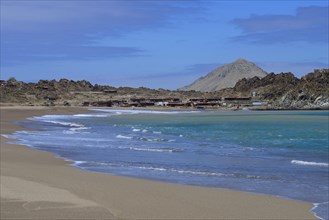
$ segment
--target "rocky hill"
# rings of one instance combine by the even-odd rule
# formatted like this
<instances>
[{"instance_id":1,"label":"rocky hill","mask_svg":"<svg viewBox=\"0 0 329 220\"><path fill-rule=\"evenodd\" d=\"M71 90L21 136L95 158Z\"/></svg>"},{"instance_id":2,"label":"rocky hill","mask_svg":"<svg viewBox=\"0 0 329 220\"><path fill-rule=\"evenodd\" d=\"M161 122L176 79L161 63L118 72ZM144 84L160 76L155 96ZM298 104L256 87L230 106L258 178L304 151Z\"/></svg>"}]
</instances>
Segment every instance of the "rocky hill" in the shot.
<instances>
[{"instance_id":1,"label":"rocky hill","mask_svg":"<svg viewBox=\"0 0 329 220\"><path fill-rule=\"evenodd\" d=\"M200 78L191 84L180 89L181 90L193 90L205 92L210 92L226 88L230 88L234 87L237 82L241 79L246 78L251 78L255 76L261 78L267 75L267 73L253 63L243 59L239 59L234 62L220 67L215 69L205 76Z\"/></svg>"},{"instance_id":2,"label":"rocky hill","mask_svg":"<svg viewBox=\"0 0 329 220\"><path fill-rule=\"evenodd\" d=\"M86 80L76 81L66 79L56 80L41 80L36 83L25 83L21 81L17 81L14 77L7 80L0 80L0 103L27 105L64 105L62 104L81 105L85 102L106 102L110 100L127 100L135 98L195 98L202 97L202 93L194 91L181 91L181 92L162 89L151 89L142 87L138 88L122 87L116 88L111 86L92 84Z\"/></svg>"},{"instance_id":3,"label":"rocky hill","mask_svg":"<svg viewBox=\"0 0 329 220\"><path fill-rule=\"evenodd\" d=\"M271 73L262 78L255 76L249 79L245 78L239 80L233 88L227 88L217 91L211 92L189 91L173 91L162 89L151 89L142 87L138 88L122 87L117 88L105 85L94 85L89 82L84 80L78 81L64 79L58 80L41 80L36 83L25 83L14 78L5 81L0 79L0 104L5 105L13 104L17 105L82 105L85 103L94 103L98 104L103 102L102 106L107 106L106 103L116 100L151 99L159 99L172 98L187 102L192 99L212 100L210 99L223 100L224 103L227 98L243 98L250 97L249 105L256 101L267 103L266 109L329 109L329 69L323 69L312 72L299 79L291 73L283 73L277 74ZM218 102L217 108L225 107Z\"/></svg>"},{"instance_id":4,"label":"rocky hill","mask_svg":"<svg viewBox=\"0 0 329 220\"><path fill-rule=\"evenodd\" d=\"M256 96L254 99L272 102L272 108L277 109L312 109L316 108L325 109L329 109L329 69L324 69L320 70L316 70L313 72L306 75L300 79L296 78L292 73L283 73L277 74L271 73L261 79L257 77L254 77L250 79L240 79L233 88L222 90L217 92L217 96L228 96L245 97L250 96L254 93Z\"/></svg>"}]
</instances>

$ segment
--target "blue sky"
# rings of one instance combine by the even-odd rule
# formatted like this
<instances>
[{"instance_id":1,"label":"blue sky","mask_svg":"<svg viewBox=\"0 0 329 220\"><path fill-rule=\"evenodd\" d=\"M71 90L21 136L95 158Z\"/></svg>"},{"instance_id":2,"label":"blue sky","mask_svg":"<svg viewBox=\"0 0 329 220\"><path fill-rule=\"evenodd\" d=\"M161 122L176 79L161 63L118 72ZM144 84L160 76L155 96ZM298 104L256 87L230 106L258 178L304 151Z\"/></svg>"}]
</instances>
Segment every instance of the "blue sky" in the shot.
<instances>
[{"instance_id":1,"label":"blue sky","mask_svg":"<svg viewBox=\"0 0 329 220\"><path fill-rule=\"evenodd\" d=\"M123 86L175 89L186 85L220 65L232 62L239 58L244 58L255 63L268 72L292 72L299 77L318 68L328 68L328 1L278 1L204 1L200 0L186 1L153 0L145 1L75 1L55 0L51 1L1 0L1 78L6 79L13 76L20 80L33 82L42 79L55 79L66 78L75 80L86 79L93 83Z\"/></svg>"}]
</instances>

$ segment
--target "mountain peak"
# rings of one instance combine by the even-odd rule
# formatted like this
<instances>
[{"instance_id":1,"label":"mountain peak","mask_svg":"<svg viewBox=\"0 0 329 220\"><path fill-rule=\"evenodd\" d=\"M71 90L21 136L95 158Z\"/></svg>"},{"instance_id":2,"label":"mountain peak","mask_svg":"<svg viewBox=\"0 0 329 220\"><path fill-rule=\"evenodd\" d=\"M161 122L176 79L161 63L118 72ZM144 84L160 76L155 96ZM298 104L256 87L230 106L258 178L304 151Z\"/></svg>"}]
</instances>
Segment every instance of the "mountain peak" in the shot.
<instances>
[{"instance_id":1,"label":"mountain peak","mask_svg":"<svg viewBox=\"0 0 329 220\"><path fill-rule=\"evenodd\" d=\"M251 63L243 58L240 58L235 61L232 63Z\"/></svg>"},{"instance_id":2,"label":"mountain peak","mask_svg":"<svg viewBox=\"0 0 329 220\"><path fill-rule=\"evenodd\" d=\"M240 80L244 78L251 78L255 76L261 78L267 75L267 73L259 67L253 63L246 60L241 57L232 63L227 64L219 67L215 69L206 75L200 78L191 84L180 89L183 90L194 90L198 91L209 92L218 90L226 88L230 88L234 87L236 83Z\"/></svg>"}]
</instances>

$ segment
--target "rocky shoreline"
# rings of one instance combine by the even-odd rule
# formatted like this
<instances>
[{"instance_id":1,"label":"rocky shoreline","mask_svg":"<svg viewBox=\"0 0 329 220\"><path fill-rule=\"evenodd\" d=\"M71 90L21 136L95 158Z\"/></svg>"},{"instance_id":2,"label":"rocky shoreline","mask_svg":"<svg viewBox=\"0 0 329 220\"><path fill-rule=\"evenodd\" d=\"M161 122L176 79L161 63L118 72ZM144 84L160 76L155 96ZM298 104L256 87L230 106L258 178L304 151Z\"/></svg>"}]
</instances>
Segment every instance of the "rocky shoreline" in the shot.
<instances>
[{"instance_id":1,"label":"rocky shoreline","mask_svg":"<svg viewBox=\"0 0 329 220\"><path fill-rule=\"evenodd\" d=\"M245 78L238 81L233 88L228 88L213 92L187 91L158 89L121 87L117 88L106 85L94 85L85 80L77 81L64 79L58 80L41 80L36 83L26 83L12 78L0 81L0 89L1 105L19 105L42 106L80 106L135 107L148 107L157 106L179 108L231 109L270 110L318 110L329 109L329 69L320 69L303 76L300 80L291 73L283 73L277 74L271 73L262 78L255 77L248 79Z\"/></svg>"}]
</instances>

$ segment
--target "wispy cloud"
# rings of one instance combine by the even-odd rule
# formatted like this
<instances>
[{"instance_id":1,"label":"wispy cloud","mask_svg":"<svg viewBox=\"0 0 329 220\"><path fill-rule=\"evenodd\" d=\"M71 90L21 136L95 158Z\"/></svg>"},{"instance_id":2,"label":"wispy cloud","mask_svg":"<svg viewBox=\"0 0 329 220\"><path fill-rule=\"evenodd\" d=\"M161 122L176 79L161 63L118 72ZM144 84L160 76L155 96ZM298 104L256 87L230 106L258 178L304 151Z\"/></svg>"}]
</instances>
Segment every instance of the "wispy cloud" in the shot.
<instances>
[{"instance_id":1,"label":"wispy cloud","mask_svg":"<svg viewBox=\"0 0 329 220\"><path fill-rule=\"evenodd\" d=\"M231 22L243 31L241 35L233 37L231 41L247 42L263 44L279 43L298 42L300 41L314 43L314 42L323 43L328 43L328 7L299 7L297 10L295 15L252 15L248 18L244 19L235 19Z\"/></svg>"},{"instance_id":2,"label":"wispy cloud","mask_svg":"<svg viewBox=\"0 0 329 220\"><path fill-rule=\"evenodd\" d=\"M78 59L82 60L98 58L105 59L116 57L128 57L145 55L145 51L137 45L114 45L100 46L96 47L94 43L103 38L128 36L133 31L140 31L161 28L168 28L173 26L172 19L182 15L192 14L200 10L198 7L199 2L188 4L181 4L174 1L1 1L1 57L2 65L9 65L15 63L24 63L33 61L67 59Z\"/></svg>"},{"instance_id":3,"label":"wispy cloud","mask_svg":"<svg viewBox=\"0 0 329 220\"><path fill-rule=\"evenodd\" d=\"M180 15L190 14L199 10L196 3L188 4L184 4L185 7L173 1L35 1L7 1L1 2L1 30L9 31L30 32L46 30L55 32L57 28L70 33L78 30L83 31L87 30L92 33L96 32L109 34L113 34L128 30L146 28L165 25L170 23L170 18Z\"/></svg>"},{"instance_id":4,"label":"wispy cloud","mask_svg":"<svg viewBox=\"0 0 329 220\"><path fill-rule=\"evenodd\" d=\"M139 48L133 47L107 47L85 46L69 46L60 47L46 46L35 48L31 47L31 45L25 45L18 47L14 45L11 47L4 47L2 50L5 55L3 59L8 67L9 66L20 64L23 60L24 62L39 61L45 61L50 60L54 61L61 60L99 60L120 57L128 57L145 56L145 51Z\"/></svg>"}]
</instances>

